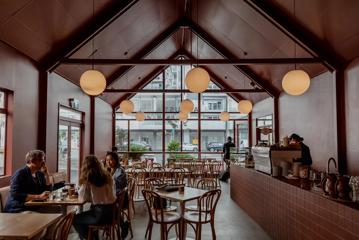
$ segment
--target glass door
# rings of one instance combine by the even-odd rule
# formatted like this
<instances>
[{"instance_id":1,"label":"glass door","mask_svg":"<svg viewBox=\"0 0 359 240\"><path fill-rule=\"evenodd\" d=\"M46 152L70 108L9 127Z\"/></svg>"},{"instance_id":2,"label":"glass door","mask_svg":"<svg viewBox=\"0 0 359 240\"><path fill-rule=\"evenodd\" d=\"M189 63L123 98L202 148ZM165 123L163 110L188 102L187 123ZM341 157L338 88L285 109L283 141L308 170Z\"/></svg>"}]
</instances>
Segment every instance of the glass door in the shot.
<instances>
[{"instance_id":1,"label":"glass door","mask_svg":"<svg viewBox=\"0 0 359 240\"><path fill-rule=\"evenodd\" d=\"M70 123L60 123L58 133L58 171L60 172L62 171L67 173L68 180L69 182L78 184L79 173L80 165L80 157L81 135L81 128L78 126L74 126Z\"/></svg>"}]
</instances>

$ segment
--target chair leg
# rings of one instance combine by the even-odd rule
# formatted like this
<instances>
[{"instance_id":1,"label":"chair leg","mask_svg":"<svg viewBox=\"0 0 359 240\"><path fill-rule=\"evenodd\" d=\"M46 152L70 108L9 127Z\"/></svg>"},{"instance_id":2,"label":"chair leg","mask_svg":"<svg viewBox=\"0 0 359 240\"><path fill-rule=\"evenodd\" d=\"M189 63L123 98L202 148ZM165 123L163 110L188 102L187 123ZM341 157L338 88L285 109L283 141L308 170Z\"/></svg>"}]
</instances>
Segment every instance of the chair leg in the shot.
<instances>
[{"instance_id":1,"label":"chair leg","mask_svg":"<svg viewBox=\"0 0 359 240\"><path fill-rule=\"evenodd\" d=\"M197 224L196 231L196 240L201 240L201 230L202 224Z\"/></svg>"},{"instance_id":2,"label":"chair leg","mask_svg":"<svg viewBox=\"0 0 359 240\"><path fill-rule=\"evenodd\" d=\"M130 233L131 235L130 234L132 240L133 236L133 233L131 220L129 218L128 220Z\"/></svg>"},{"instance_id":3,"label":"chair leg","mask_svg":"<svg viewBox=\"0 0 359 240\"><path fill-rule=\"evenodd\" d=\"M152 232L153 224L151 220L149 224L149 225L148 240L151 240L152 236Z\"/></svg>"},{"instance_id":4,"label":"chair leg","mask_svg":"<svg viewBox=\"0 0 359 240\"><path fill-rule=\"evenodd\" d=\"M146 238L149 231L149 227L150 227L151 220L149 219L146 230L145 237Z\"/></svg>"},{"instance_id":5,"label":"chair leg","mask_svg":"<svg viewBox=\"0 0 359 240\"><path fill-rule=\"evenodd\" d=\"M212 234L212 239L215 240L216 240L216 231L215 233L214 221L212 217L212 220L210 222Z\"/></svg>"}]
</instances>

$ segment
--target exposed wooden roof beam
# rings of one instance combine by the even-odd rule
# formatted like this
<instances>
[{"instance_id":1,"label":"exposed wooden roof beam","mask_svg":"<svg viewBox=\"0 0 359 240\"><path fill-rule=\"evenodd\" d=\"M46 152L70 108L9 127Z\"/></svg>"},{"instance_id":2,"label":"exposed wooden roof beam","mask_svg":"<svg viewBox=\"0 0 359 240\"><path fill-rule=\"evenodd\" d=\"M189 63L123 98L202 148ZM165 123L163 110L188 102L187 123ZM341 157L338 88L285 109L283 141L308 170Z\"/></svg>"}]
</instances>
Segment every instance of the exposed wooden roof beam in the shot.
<instances>
[{"instance_id":1,"label":"exposed wooden roof beam","mask_svg":"<svg viewBox=\"0 0 359 240\"><path fill-rule=\"evenodd\" d=\"M134 88L131 89L135 90L141 89L144 87L151 81L168 66L159 66L152 71L145 77L139 82L136 84ZM124 100L129 98L135 94L133 93L129 93L124 95L120 98L113 104L112 105L113 108L115 108ZM178 57L178 56L182 54L182 49L179 49L173 54L169 57L169 59L173 59Z\"/></svg>"},{"instance_id":2,"label":"exposed wooden roof beam","mask_svg":"<svg viewBox=\"0 0 359 240\"><path fill-rule=\"evenodd\" d=\"M323 61L318 58L269 58L235 59L192 59L194 60L188 59L93 59L72 59L65 59L61 61L62 64L66 64L87 65L95 64L96 65L113 65L118 64L123 66L144 65L188 65L192 64L209 65L227 64L232 65L261 65L268 64L272 65L279 64L299 64L320 63Z\"/></svg>"},{"instance_id":3,"label":"exposed wooden roof beam","mask_svg":"<svg viewBox=\"0 0 359 240\"><path fill-rule=\"evenodd\" d=\"M63 58L69 57L104 29L110 24L127 11L136 3L140 0L122 0L120 1L116 1L98 14L90 21L83 26L77 31L69 37L60 43L48 54L44 58L40 60L40 65L43 70L48 71L53 71L60 63Z\"/></svg>"},{"instance_id":4,"label":"exposed wooden roof beam","mask_svg":"<svg viewBox=\"0 0 359 240\"><path fill-rule=\"evenodd\" d=\"M190 93L190 91L186 89L136 89L138 90L130 89L107 89L103 92L110 93ZM265 92L264 90L260 89L209 89L204 92L205 93L238 93L242 92L249 93L261 92ZM213 76L213 72L211 72L210 75Z\"/></svg>"},{"instance_id":5,"label":"exposed wooden roof beam","mask_svg":"<svg viewBox=\"0 0 359 240\"><path fill-rule=\"evenodd\" d=\"M139 59L143 58L149 54L165 41L175 33L183 24L183 19L180 19L177 21L157 36L149 43L143 47L140 51L135 54L132 59ZM128 72L133 66L121 66L112 74L108 77L107 82L107 86L109 86L112 84L119 78Z\"/></svg>"},{"instance_id":6,"label":"exposed wooden roof beam","mask_svg":"<svg viewBox=\"0 0 359 240\"><path fill-rule=\"evenodd\" d=\"M232 59L237 59L237 56L236 56L228 49L217 40L198 25L191 20L190 19L186 19L186 24L205 42L214 49L225 58ZM267 92L270 96L275 97L279 96L280 92L279 90L278 90L272 85L267 81L255 73L252 69L247 66L242 66L234 65L235 69L236 68L246 76L250 79L252 80L259 86Z\"/></svg>"},{"instance_id":7,"label":"exposed wooden roof beam","mask_svg":"<svg viewBox=\"0 0 359 240\"><path fill-rule=\"evenodd\" d=\"M295 42L302 47L309 53L313 56L322 59L324 65L330 70L341 69L341 68L345 62L334 50L322 41L316 36L303 26L297 23L295 19L282 11L277 7L270 3L270 1L256 0L243 0L261 15L275 26Z\"/></svg>"},{"instance_id":8,"label":"exposed wooden roof beam","mask_svg":"<svg viewBox=\"0 0 359 240\"><path fill-rule=\"evenodd\" d=\"M229 86L229 84L222 79L222 78L217 75L207 67L202 65L198 65L201 67L205 69L209 74L212 80L222 89L234 90L233 88ZM234 93L228 93L231 97L238 101L242 100L244 99L242 95L237 92L232 92ZM183 54L186 58L191 60L195 60L195 58L192 54L185 50L183 50Z\"/></svg>"}]
</instances>

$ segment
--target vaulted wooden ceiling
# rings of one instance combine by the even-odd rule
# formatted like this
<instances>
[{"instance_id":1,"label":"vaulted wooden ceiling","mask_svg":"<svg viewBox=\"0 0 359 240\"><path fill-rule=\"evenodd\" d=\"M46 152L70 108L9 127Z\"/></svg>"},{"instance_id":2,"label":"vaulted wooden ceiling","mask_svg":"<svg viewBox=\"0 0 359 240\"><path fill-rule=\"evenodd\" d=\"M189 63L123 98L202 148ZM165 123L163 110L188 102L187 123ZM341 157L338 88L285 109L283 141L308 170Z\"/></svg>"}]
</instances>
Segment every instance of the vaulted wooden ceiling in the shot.
<instances>
[{"instance_id":1,"label":"vaulted wooden ceiling","mask_svg":"<svg viewBox=\"0 0 359 240\"><path fill-rule=\"evenodd\" d=\"M87 0L6 0L0 2L0 39L39 63L40 68L53 71L78 85L81 74L92 66L80 64L62 64L63 59L164 59L175 58L180 55L202 59L243 59L320 57L323 63L298 64L297 68L305 69L313 77L335 66L342 66L359 56L359 33L358 16L359 0L270 0L266 1L254 0L94 0L94 2ZM206 65L211 72L213 80L218 81L232 89L251 88L250 81L256 82L258 87L265 89L269 93L238 93L238 98L246 98L256 102L267 97L278 95L281 91L281 79L287 71L294 68L293 64L260 64L244 66L222 65ZM164 66L151 65L121 66L113 63L113 65L96 65L95 68L104 72L108 82L108 89L114 88L129 89L141 87L161 70ZM101 97L115 107L122 98L129 96L124 93L105 92Z\"/></svg>"}]
</instances>

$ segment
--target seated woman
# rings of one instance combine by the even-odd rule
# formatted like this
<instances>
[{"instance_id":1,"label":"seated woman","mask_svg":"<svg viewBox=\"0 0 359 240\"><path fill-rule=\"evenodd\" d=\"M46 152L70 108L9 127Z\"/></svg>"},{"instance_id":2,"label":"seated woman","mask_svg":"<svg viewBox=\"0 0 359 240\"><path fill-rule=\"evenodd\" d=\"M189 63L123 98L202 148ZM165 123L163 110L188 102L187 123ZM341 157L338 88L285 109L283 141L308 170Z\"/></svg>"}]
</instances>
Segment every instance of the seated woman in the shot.
<instances>
[{"instance_id":1,"label":"seated woman","mask_svg":"<svg viewBox=\"0 0 359 240\"><path fill-rule=\"evenodd\" d=\"M80 185L79 198L92 203L90 210L79 214L75 215L73 222L74 227L79 234L80 239L87 239L88 233L89 225L94 224L104 224L112 222L113 209L113 205L116 199L114 191L114 186L112 178L109 172L105 170L100 162L95 156L91 155L86 157L82 167L79 183Z\"/></svg>"},{"instance_id":2,"label":"seated woman","mask_svg":"<svg viewBox=\"0 0 359 240\"><path fill-rule=\"evenodd\" d=\"M40 150L32 150L27 153L25 158L26 160L26 165L15 172L11 179L10 194L5 207L4 212L8 212L13 213L20 212L28 210L33 211L38 211L43 210L36 207L27 207L23 204L27 201L48 198L48 192L51 188L48 170L45 164L45 153Z\"/></svg>"},{"instance_id":3,"label":"seated woman","mask_svg":"<svg viewBox=\"0 0 359 240\"><path fill-rule=\"evenodd\" d=\"M115 152L107 152L106 157L106 163L108 167L108 169L112 175L113 179L115 182L116 196L118 196L122 190L126 187L127 187L127 176L125 172L125 169L121 167L119 160L118 154Z\"/></svg>"},{"instance_id":4,"label":"seated woman","mask_svg":"<svg viewBox=\"0 0 359 240\"><path fill-rule=\"evenodd\" d=\"M112 174L113 179L115 183L115 188L116 196L119 196L121 192L122 191L127 187L128 183L127 179L127 175L124 169L121 167L119 159L117 152L107 152L106 157L106 163L108 167L109 172ZM120 219L120 223L121 229L122 238L126 237L128 233L129 224L128 222L123 220L124 219ZM124 207L127 208L129 203L128 195L126 193L124 203Z\"/></svg>"}]
</instances>

